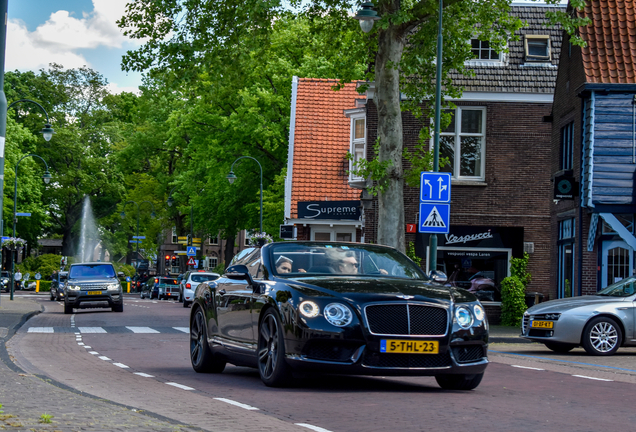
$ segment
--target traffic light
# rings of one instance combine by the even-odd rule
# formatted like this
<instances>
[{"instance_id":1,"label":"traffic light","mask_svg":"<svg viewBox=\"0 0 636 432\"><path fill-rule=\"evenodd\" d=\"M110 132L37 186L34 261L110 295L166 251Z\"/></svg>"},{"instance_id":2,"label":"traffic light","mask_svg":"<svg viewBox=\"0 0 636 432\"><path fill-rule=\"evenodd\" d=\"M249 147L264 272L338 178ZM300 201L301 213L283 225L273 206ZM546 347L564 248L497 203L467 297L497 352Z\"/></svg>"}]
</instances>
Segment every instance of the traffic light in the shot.
<instances>
[{"instance_id":1,"label":"traffic light","mask_svg":"<svg viewBox=\"0 0 636 432\"><path fill-rule=\"evenodd\" d=\"M170 267L171 263L170 259L170 255L166 255L165 258L165 269L168 269Z\"/></svg>"},{"instance_id":2,"label":"traffic light","mask_svg":"<svg viewBox=\"0 0 636 432\"><path fill-rule=\"evenodd\" d=\"M175 267L179 265L178 262L178 257L176 256L172 256L172 266L176 266Z\"/></svg>"}]
</instances>

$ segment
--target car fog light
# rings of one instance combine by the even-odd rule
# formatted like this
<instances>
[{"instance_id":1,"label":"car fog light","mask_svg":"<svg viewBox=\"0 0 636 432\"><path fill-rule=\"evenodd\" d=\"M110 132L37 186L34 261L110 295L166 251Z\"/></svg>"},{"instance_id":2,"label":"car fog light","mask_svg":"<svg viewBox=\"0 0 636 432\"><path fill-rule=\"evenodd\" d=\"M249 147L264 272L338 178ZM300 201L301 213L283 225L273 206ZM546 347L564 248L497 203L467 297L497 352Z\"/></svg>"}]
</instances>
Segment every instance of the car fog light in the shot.
<instances>
[{"instance_id":1,"label":"car fog light","mask_svg":"<svg viewBox=\"0 0 636 432\"><path fill-rule=\"evenodd\" d=\"M304 301L299 305L299 309L302 315L306 317L311 318L318 316L320 310L318 306L315 302L311 301Z\"/></svg>"},{"instance_id":2,"label":"car fog light","mask_svg":"<svg viewBox=\"0 0 636 432\"><path fill-rule=\"evenodd\" d=\"M473 323L473 316L468 308L463 306L456 309L455 314L456 320L460 327L465 329L470 327Z\"/></svg>"},{"instance_id":3,"label":"car fog light","mask_svg":"<svg viewBox=\"0 0 636 432\"><path fill-rule=\"evenodd\" d=\"M342 327L347 325L352 322L352 313L349 308L342 304L336 303L331 303L325 307L324 312L324 316L326 320L330 323L335 326Z\"/></svg>"}]
</instances>

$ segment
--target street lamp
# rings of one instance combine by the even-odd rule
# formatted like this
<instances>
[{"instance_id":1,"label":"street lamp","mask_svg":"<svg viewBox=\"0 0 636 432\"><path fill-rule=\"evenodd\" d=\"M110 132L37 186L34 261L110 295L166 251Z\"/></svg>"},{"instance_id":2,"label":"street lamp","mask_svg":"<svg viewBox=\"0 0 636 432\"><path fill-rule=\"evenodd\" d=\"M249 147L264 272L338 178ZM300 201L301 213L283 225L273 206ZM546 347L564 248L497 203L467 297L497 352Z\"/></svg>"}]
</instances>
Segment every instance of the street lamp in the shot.
<instances>
[{"instance_id":1,"label":"street lamp","mask_svg":"<svg viewBox=\"0 0 636 432\"><path fill-rule=\"evenodd\" d=\"M371 2L366 2L361 4L361 8L353 18L359 20L360 27L364 33L370 32L374 24L374 20L379 20L380 18L374 8L374 4Z\"/></svg>"},{"instance_id":2,"label":"street lamp","mask_svg":"<svg viewBox=\"0 0 636 432\"><path fill-rule=\"evenodd\" d=\"M230 173L226 177L231 185L237 178L233 171L234 164L241 159L245 158L253 160L258 164L260 171L260 231L258 232L263 233L263 222L262 224L263 216L263 182L262 180L263 176L263 172L262 167L258 160L252 157L248 156L241 156L232 163Z\"/></svg>"},{"instance_id":3,"label":"street lamp","mask_svg":"<svg viewBox=\"0 0 636 432\"><path fill-rule=\"evenodd\" d=\"M15 168L14 191L13 221L13 237L16 238L17 206L17 191L18 169L20 162L24 159L28 157L35 157L40 159L44 163L46 170L42 178L45 184L49 183L52 177L48 169L48 165L44 159L38 155L34 154L29 154L22 157L16 164ZM11 279L10 296L10 300L13 300L14 294L14 279L15 261L12 250L11 258L12 256L11 265Z\"/></svg>"},{"instance_id":4,"label":"street lamp","mask_svg":"<svg viewBox=\"0 0 636 432\"><path fill-rule=\"evenodd\" d=\"M47 111L38 103L32 100L28 99L21 99L11 103L7 108L7 110L19 103L23 102L27 102L32 103L38 106L44 113L46 117L46 121L45 125L40 132L45 140L46 142L50 141L52 137L55 132L50 123L49 117Z\"/></svg>"},{"instance_id":5,"label":"street lamp","mask_svg":"<svg viewBox=\"0 0 636 432\"><path fill-rule=\"evenodd\" d=\"M153 220L156 216L156 215L153 203L150 201L145 200L139 204L134 201L128 201L125 203L121 213L120 212L120 217L124 220L126 216L125 212L125 208L128 203L134 203L137 207L137 226L135 239L136 243L136 264L135 268L137 273L137 268L139 264L139 234L140 209L141 204L145 203L149 203L152 207L152 211L150 216Z\"/></svg>"}]
</instances>

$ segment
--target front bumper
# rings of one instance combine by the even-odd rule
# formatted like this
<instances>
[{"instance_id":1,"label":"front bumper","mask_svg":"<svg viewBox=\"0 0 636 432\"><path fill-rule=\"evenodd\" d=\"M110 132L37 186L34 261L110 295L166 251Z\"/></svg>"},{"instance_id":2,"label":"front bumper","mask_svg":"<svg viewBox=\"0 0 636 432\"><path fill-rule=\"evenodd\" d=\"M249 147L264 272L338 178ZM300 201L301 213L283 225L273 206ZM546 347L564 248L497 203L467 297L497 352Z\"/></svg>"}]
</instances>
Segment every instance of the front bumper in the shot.
<instances>
[{"instance_id":1,"label":"front bumper","mask_svg":"<svg viewBox=\"0 0 636 432\"><path fill-rule=\"evenodd\" d=\"M99 292L101 294L87 294L93 291L79 291L67 290L66 295L65 304L74 308L110 308L123 304L123 296L121 291L117 292L115 291L111 292L104 290Z\"/></svg>"}]
</instances>

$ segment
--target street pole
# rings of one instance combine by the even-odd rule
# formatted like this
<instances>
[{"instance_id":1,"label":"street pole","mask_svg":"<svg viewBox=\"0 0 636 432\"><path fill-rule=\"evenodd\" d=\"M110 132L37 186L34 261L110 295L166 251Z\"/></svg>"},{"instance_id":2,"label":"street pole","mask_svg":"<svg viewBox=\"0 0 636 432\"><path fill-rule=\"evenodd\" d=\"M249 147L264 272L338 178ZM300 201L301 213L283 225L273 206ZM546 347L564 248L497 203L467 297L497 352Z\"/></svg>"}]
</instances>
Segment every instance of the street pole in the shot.
<instances>
[{"instance_id":1,"label":"street pole","mask_svg":"<svg viewBox=\"0 0 636 432\"><path fill-rule=\"evenodd\" d=\"M439 172L439 149L441 113L441 85L442 63L443 41L442 28L443 0L439 0L438 35L437 42L436 85L435 108L434 138L433 159L433 172ZM437 247L438 241L437 234L432 233L429 237L429 271L437 270Z\"/></svg>"},{"instance_id":2,"label":"street pole","mask_svg":"<svg viewBox=\"0 0 636 432\"><path fill-rule=\"evenodd\" d=\"M7 101L4 89L5 51L6 53L6 40L8 13L8 0L0 0L0 18L2 21L2 27L0 31L0 220L3 220L4 173L5 159L4 154L6 133L7 111ZM0 268L2 268L3 261L2 248L0 244ZM3 236L3 228L0 227L0 236Z\"/></svg>"}]
</instances>

